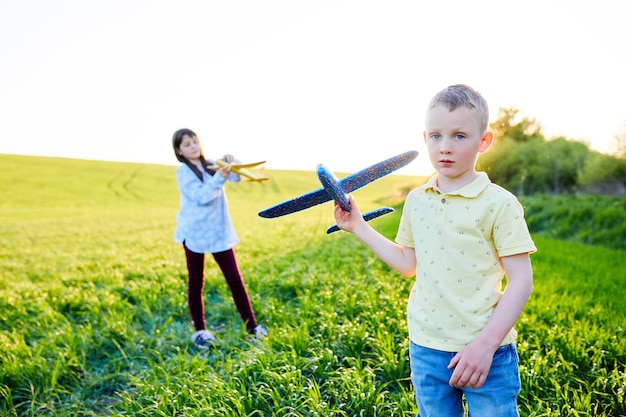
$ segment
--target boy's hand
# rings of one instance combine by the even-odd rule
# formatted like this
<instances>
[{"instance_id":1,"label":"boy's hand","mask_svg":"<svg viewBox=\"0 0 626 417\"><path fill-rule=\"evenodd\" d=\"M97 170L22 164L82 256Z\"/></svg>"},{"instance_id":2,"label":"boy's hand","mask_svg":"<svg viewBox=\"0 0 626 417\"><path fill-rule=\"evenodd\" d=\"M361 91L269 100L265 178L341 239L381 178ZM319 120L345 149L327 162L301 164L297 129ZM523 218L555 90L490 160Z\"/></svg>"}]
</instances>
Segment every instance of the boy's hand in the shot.
<instances>
[{"instance_id":1,"label":"boy's hand","mask_svg":"<svg viewBox=\"0 0 626 417\"><path fill-rule=\"evenodd\" d=\"M465 347L454 356L448 365L448 369L455 369L449 381L449 385L459 388L479 388L485 383L490 369L495 351L481 343L472 342Z\"/></svg>"},{"instance_id":2,"label":"boy's hand","mask_svg":"<svg viewBox=\"0 0 626 417\"><path fill-rule=\"evenodd\" d=\"M358 224L364 222L360 211L356 203L351 195L348 196L351 211L349 212L343 210L339 204L335 202L334 216L338 227L344 231L353 232Z\"/></svg>"}]
</instances>

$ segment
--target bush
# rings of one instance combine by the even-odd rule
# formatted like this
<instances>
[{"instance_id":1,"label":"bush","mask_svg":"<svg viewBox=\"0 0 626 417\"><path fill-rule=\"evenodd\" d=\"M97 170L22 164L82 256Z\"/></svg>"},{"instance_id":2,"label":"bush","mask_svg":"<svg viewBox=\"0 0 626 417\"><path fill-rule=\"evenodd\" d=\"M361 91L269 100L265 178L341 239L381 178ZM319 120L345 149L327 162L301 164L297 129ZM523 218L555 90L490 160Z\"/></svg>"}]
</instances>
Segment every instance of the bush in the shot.
<instances>
[{"instance_id":1,"label":"bush","mask_svg":"<svg viewBox=\"0 0 626 417\"><path fill-rule=\"evenodd\" d=\"M626 249L626 199L612 196L584 195L577 196L565 195L554 196L545 194L519 198L525 209L526 218L531 233L564 240L573 241L616 249Z\"/></svg>"}]
</instances>

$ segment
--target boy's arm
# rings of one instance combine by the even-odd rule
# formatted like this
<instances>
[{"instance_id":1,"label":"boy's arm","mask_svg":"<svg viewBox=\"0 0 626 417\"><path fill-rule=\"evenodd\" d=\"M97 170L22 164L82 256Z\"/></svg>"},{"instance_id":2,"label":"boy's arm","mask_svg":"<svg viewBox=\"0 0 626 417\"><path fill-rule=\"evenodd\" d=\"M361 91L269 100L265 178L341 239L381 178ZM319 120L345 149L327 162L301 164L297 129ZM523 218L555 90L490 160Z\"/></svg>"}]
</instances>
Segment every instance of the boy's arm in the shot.
<instances>
[{"instance_id":1,"label":"boy's arm","mask_svg":"<svg viewBox=\"0 0 626 417\"><path fill-rule=\"evenodd\" d=\"M506 288L495 309L492 316L487 324L475 339L454 356L447 368L455 369L449 382L454 387L470 387L477 388L483 385L487 377L494 354L519 317L532 291L532 269L528 252L501 258L507 279Z\"/></svg>"},{"instance_id":2,"label":"boy's arm","mask_svg":"<svg viewBox=\"0 0 626 417\"><path fill-rule=\"evenodd\" d=\"M349 199L351 212L344 211L336 202L334 214L337 224L339 228L352 233L367 246L385 263L405 276L411 276L415 274L416 266L416 259L414 249L396 244L379 233L363 220L361 213L352 195L349 195Z\"/></svg>"}]
</instances>

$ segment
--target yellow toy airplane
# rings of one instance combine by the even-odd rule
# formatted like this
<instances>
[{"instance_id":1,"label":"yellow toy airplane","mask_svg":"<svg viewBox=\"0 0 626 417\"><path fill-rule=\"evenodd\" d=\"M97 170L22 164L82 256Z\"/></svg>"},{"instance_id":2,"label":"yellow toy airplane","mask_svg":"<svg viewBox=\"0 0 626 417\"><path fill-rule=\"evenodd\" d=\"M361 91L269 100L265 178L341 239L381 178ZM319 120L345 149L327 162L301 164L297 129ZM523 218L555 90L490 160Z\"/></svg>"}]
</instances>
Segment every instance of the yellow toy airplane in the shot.
<instances>
[{"instance_id":1,"label":"yellow toy airplane","mask_svg":"<svg viewBox=\"0 0 626 417\"><path fill-rule=\"evenodd\" d=\"M214 161L216 165L208 166L208 168L213 169L218 169L221 167L229 166L232 172L247 178L250 181L261 182L265 181L270 179L263 175L263 168L258 169L256 173L251 172L246 168L252 168L256 167L265 163L267 161L262 161L248 164L228 163L220 159Z\"/></svg>"}]
</instances>

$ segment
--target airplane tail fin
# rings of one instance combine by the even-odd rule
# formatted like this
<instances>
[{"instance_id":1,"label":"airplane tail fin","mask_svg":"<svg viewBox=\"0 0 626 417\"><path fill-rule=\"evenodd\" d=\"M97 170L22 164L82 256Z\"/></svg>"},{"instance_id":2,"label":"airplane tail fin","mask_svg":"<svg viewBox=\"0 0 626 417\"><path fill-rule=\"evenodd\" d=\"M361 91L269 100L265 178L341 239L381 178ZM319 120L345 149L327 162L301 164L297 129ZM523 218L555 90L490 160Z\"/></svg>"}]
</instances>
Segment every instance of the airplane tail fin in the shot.
<instances>
[{"instance_id":1,"label":"airplane tail fin","mask_svg":"<svg viewBox=\"0 0 626 417\"><path fill-rule=\"evenodd\" d=\"M383 207L363 214L363 219L367 222L374 219L390 213L394 211L394 209L389 207ZM342 230L335 224L327 229L326 233L329 234Z\"/></svg>"}]
</instances>

